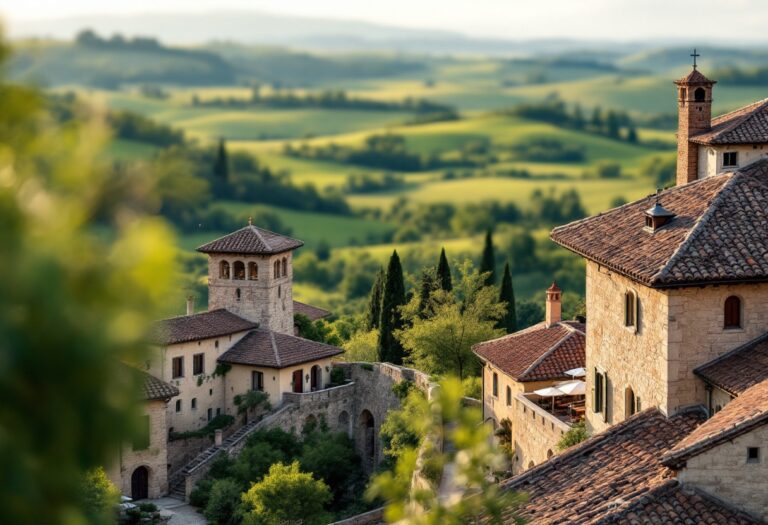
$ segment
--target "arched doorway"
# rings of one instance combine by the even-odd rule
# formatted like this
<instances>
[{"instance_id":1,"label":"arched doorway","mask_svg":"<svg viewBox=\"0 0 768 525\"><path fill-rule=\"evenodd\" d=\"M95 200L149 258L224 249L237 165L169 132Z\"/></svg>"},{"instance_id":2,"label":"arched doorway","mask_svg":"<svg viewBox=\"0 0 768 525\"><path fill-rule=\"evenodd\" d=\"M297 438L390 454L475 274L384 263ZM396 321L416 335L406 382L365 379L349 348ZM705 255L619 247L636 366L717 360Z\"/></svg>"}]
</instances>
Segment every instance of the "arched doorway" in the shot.
<instances>
[{"instance_id":1,"label":"arched doorway","mask_svg":"<svg viewBox=\"0 0 768 525\"><path fill-rule=\"evenodd\" d=\"M322 370L320 366L314 365L311 369L310 373L311 379L311 391L315 391L322 388Z\"/></svg>"},{"instance_id":2,"label":"arched doorway","mask_svg":"<svg viewBox=\"0 0 768 525\"><path fill-rule=\"evenodd\" d=\"M149 473L148 468L144 466L140 466L133 471L131 478L131 496L133 500L138 500L147 499L148 495Z\"/></svg>"},{"instance_id":3,"label":"arched doorway","mask_svg":"<svg viewBox=\"0 0 768 525\"><path fill-rule=\"evenodd\" d=\"M362 453L364 462L367 467L372 468L375 464L375 443L376 439L375 430L375 423L374 418L371 412L366 409L362 411L359 420L359 431L362 438Z\"/></svg>"},{"instance_id":4,"label":"arched doorway","mask_svg":"<svg viewBox=\"0 0 768 525\"><path fill-rule=\"evenodd\" d=\"M342 411L338 416L338 427L337 427L340 432L344 432L345 434L349 434L349 415L347 411Z\"/></svg>"}]
</instances>

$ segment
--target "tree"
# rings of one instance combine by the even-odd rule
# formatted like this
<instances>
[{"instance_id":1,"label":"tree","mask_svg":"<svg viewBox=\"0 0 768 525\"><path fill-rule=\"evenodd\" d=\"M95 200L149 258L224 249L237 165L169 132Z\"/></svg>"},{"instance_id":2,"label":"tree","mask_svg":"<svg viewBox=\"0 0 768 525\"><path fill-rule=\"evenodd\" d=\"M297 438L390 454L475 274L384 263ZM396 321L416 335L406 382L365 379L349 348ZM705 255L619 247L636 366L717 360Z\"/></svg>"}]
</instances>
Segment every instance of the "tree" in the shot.
<instances>
[{"instance_id":1,"label":"tree","mask_svg":"<svg viewBox=\"0 0 768 525\"><path fill-rule=\"evenodd\" d=\"M573 127L577 129L583 129L586 123L582 109L580 104L576 103L574 109L572 119Z\"/></svg>"},{"instance_id":2,"label":"tree","mask_svg":"<svg viewBox=\"0 0 768 525\"><path fill-rule=\"evenodd\" d=\"M494 285L496 281L495 274L495 263L496 265L492 236L492 232L489 228L486 233L484 246L481 259L480 270L480 274L487 274L485 277L485 285Z\"/></svg>"},{"instance_id":3,"label":"tree","mask_svg":"<svg viewBox=\"0 0 768 525\"><path fill-rule=\"evenodd\" d=\"M318 244L315 251L318 261L326 261L330 259L331 253L331 248L327 241L323 239L321 239Z\"/></svg>"},{"instance_id":4,"label":"tree","mask_svg":"<svg viewBox=\"0 0 768 525\"><path fill-rule=\"evenodd\" d=\"M61 129L46 111L42 96L30 89L5 83L0 72L0 139L2 183L0 187L0 273L5 281L0 298L1 349L0 392L4 401L0 416L0 465L5 489L0 491L3 523L28 524L86 523L90 511L81 491L84 473L116 461L121 446L140 433L140 381L122 362L143 363L148 352L149 326L158 314L157 303L170 295L169 278L174 267L173 237L163 221L143 215L135 199L154 184L147 172L125 181L95 159L105 142L98 122L72 123ZM0 42L0 61L8 50Z\"/></svg>"},{"instance_id":5,"label":"tree","mask_svg":"<svg viewBox=\"0 0 768 525\"><path fill-rule=\"evenodd\" d=\"M309 472L327 484L334 493L334 499L338 500L343 496L343 492L348 488L348 482L359 467L360 459L355 452L353 445L348 436L344 433L312 432L305 438L302 453L299 459L301 467L304 471Z\"/></svg>"},{"instance_id":6,"label":"tree","mask_svg":"<svg viewBox=\"0 0 768 525\"><path fill-rule=\"evenodd\" d=\"M467 260L461 267L461 278L456 289L456 296L442 290L435 290L430 297L429 317L421 319L418 308L419 297L414 297L402 311L408 326L396 332L396 336L408 353L408 361L424 372L440 374L450 373L461 378L476 375L479 371L479 362L471 350L474 344L501 336L504 332L495 327L504 314L504 306L497 301L498 291L496 286L486 286L482 275L475 270Z\"/></svg>"},{"instance_id":7,"label":"tree","mask_svg":"<svg viewBox=\"0 0 768 525\"><path fill-rule=\"evenodd\" d=\"M379 335L378 330L372 330L370 331L360 331L351 336L348 340L343 343L343 347L345 351L343 356L346 361L353 362L375 362L378 358L378 343Z\"/></svg>"},{"instance_id":8,"label":"tree","mask_svg":"<svg viewBox=\"0 0 768 525\"><path fill-rule=\"evenodd\" d=\"M606 122L606 132L609 137L614 138L619 138L619 134L620 124L618 116L614 111L610 110L607 115Z\"/></svg>"},{"instance_id":9,"label":"tree","mask_svg":"<svg viewBox=\"0 0 768 525\"><path fill-rule=\"evenodd\" d=\"M228 157L225 142L224 138L220 139L216 157L213 169L213 173L218 180L225 182L229 181L229 168Z\"/></svg>"},{"instance_id":10,"label":"tree","mask_svg":"<svg viewBox=\"0 0 768 525\"><path fill-rule=\"evenodd\" d=\"M367 312L367 329L370 331L378 328L381 321L381 316L382 298L385 276L383 268L380 268L375 278L370 294Z\"/></svg>"},{"instance_id":11,"label":"tree","mask_svg":"<svg viewBox=\"0 0 768 525\"><path fill-rule=\"evenodd\" d=\"M103 468L99 467L90 471L85 475L81 485L80 493L88 523L95 524L112 523L114 515L114 507L120 502L120 492L108 478Z\"/></svg>"},{"instance_id":12,"label":"tree","mask_svg":"<svg viewBox=\"0 0 768 525\"><path fill-rule=\"evenodd\" d=\"M322 481L313 479L312 474L301 472L298 460L289 465L278 463L271 466L269 472L260 482L256 483L241 497L246 510L246 524L279 525L285 523L301 523L305 525L324 525L330 521L330 515L323 509L332 497L329 487Z\"/></svg>"},{"instance_id":13,"label":"tree","mask_svg":"<svg viewBox=\"0 0 768 525\"><path fill-rule=\"evenodd\" d=\"M500 291L499 302L506 303L504 315L499 321L498 327L505 330L507 334L515 333L517 323L515 298L509 263L506 261Z\"/></svg>"},{"instance_id":14,"label":"tree","mask_svg":"<svg viewBox=\"0 0 768 525\"><path fill-rule=\"evenodd\" d=\"M423 268L419 284L419 302L418 306L420 318L424 318L428 317L430 304L430 297L432 292L438 288L436 273L435 269L431 267Z\"/></svg>"},{"instance_id":15,"label":"tree","mask_svg":"<svg viewBox=\"0 0 768 525\"><path fill-rule=\"evenodd\" d=\"M450 267L446 255L444 247L441 250L439 261L437 268L437 278L441 289L448 292L452 291L452 279Z\"/></svg>"},{"instance_id":16,"label":"tree","mask_svg":"<svg viewBox=\"0 0 768 525\"><path fill-rule=\"evenodd\" d=\"M237 525L241 522L240 509L242 490L241 486L235 481L228 478L217 480L213 482L207 504L203 512L204 516L213 524L218 525Z\"/></svg>"},{"instance_id":17,"label":"tree","mask_svg":"<svg viewBox=\"0 0 768 525\"><path fill-rule=\"evenodd\" d=\"M630 126L627 131L627 136L626 140L631 143L637 143L638 141L638 137L637 132L634 126Z\"/></svg>"},{"instance_id":18,"label":"tree","mask_svg":"<svg viewBox=\"0 0 768 525\"><path fill-rule=\"evenodd\" d=\"M394 333L403 326L403 318L400 309L406 302L404 281L402 268L398 254L395 250L390 259L384 281L379 329L379 360L383 362L390 362L394 364L401 364L404 354L402 345Z\"/></svg>"},{"instance_id":19,"label":"tree","mask_svg":"<svg viewBox=\"0 0 768 525\"><path fill-rule=\"evenodd\" d=\"M590 122L590 124L594 131L601 132L603 129L604 124L602 114L602 109L598 106L594 108L592 116Z\"/></svg>"},{"instance_id":20,"label":"tree","mask_svg":"<svg viewBox=\"0 0 768 525\"><path fill-rule=\"evenodd\" d=\"M571 427L561 438L557 444L557 448L562 451L583 441L588 439L589 435L586 426L586 422L582 420Z\"/></svg>"}]
</instances>

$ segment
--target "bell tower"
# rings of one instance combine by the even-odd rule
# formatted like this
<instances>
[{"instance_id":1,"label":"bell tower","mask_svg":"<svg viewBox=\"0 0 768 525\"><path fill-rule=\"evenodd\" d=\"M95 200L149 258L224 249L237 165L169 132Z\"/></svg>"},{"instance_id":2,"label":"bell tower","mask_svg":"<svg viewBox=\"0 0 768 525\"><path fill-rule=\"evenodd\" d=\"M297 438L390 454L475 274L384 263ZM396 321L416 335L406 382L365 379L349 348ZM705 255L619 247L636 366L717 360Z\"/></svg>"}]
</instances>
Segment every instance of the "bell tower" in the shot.
<instances>
[{"instance_id":1,"label":"bell tower","mask_svg":"<svg viewBox=\"0 0 768 525\"><path fill-rule=\"evenodd\" d=\"M294 329L292 289L292 251L303 245L301 241L253 226L250 222L248 226L197 248L199 252L205 253L209 256L208 299L209 310L223 308L248 320L259 323L260 327L278 332L292 335Z\"/></svg>"},{"instance_id":2,"label":"bell tower","mask_svg":"<svg viewBox=\"0 0 768 525\"><path fill-rule=\"evenodd\" d=\"M680 186L698 179L698 144L690 142L690 138L699 133L710 130L711 126L712 91L715 82L704 76L697 68L696 59L699 55L694 48L693 56L693 69L688 75L675 81L677 88L678 111L677 156L676 185Z\"/></svg>"}]
</instances>

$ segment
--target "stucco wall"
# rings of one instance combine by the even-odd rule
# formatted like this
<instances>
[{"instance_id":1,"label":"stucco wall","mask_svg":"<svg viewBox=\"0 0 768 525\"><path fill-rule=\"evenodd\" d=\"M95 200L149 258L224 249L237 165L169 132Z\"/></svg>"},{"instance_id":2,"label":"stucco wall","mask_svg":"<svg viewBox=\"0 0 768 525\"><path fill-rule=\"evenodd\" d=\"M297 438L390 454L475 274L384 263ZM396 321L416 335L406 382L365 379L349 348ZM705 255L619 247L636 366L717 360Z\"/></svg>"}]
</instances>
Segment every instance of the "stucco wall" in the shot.
<instances>
[{"instance_id":1,"label":"stucco wall","mask_svg":"<svg viewBox=\"0 0 768 525\"><path fill-rule=\"evenodd\" d=\"M234 313L257 323L261 326L278 332L292 335L294 331L292 288L292 252L288 252L272 256L257 256L213 255L209 256L209 309L225 308ZM246 272L246 280L234 280L233 266L236 261L241 261L245 264L247 272L249 262L255 262L259 267L257 280L249 280ZM287 261L287 273L276 278L273 270L275 261L281 261L285 257ZM220 261L227 261L230 265L230 279L220 278ZM238 288L240 292L240 299L236 298Z\"/></svg>"},{"instance_id":2,"label":"stucco wall","mask_svg":"<svg viewBox=\"0 0 768 525\"><path fill-rule=\"evenodd\" d=\"M768 425L764 425L746 434L741 435L687 461L687 466L678 472L678 479L685 484L694 486L745 511L753 514L763 520L768 520L768 507L766 500L768 493ZM747 463L747 447L760 447L760 461L756 463Z\"/></svg>"},{"instance_id":3,"label":"stucco wall","mask_svg":"<svg viewBox=\"0 0 768 525\"><path fill-rule=\"evenodd\" d=\"M768 149L761 145L756 146L748 145L730 145L728 146L699 146L698 151L698 178L703 178L721 173L722 171L735 169L732 167L723 168L723 152L737 152L738 167L744 167L768 155Z\"/></svg>"},{"instance_id":4,"label":"stucco wall","mask_svg":"<svg viewBox=\"0 0 768 525\"><path fill-rule=\"evenodd\" d=\"M513 422L517 414L514 401L518 393L529 393L539 389L554 385L558 381L545 381L519 382L514 379L490 363L486 363L483 367L483 394L482 398L483 406L483 417L485 421L493 420L494 427L498 427L501 421L506 418ZM498 375L498 396L493 395L493 373ZM510 387L510 402L508 406L506 390Z\"/></svg>"},{"instance_id":5,"label":"stucco wall","mask_svg":"<svg viewBox=\"0 0 768 525\"><path fill-rule=\"evenodd\" d=\"M148 401L144 403L143 412L149 419L149 446L142 450L133 450L131 443L127 444L122 447L118 461L104 470L123 495L131 496L132 487L131 482L132 475L135 470L143 465L149 470L148 483L149 498L157 498L167 493L168 489L168 481L166 436L166 416L165 401Z\"/></svg>"}]
</instances>

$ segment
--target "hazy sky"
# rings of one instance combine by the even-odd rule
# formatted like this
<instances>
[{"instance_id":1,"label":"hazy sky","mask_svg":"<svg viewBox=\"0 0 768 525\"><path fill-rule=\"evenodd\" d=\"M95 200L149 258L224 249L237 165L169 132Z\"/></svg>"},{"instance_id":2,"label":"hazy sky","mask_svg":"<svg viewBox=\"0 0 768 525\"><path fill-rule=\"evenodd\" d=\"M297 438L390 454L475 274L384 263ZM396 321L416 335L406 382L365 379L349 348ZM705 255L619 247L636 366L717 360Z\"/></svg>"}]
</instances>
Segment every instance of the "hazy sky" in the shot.
<instances>
[{"instance_id":1,"label":"hazy sky","mask_svg":"<svg viewBox=\"0 0 768 525\"><path fill-rule=\"evenodd\" d=\"M765 29L768 25L768 0L350 0L107 0L0 0L0 11L12 25L14 19L56 18L77 15L128 14L182 11L186 12L228 9L248 9L268 11L273 13L360 20L383 24L415 28L445 29L476 36L514 38L569 37L624 40L654 38L674 38L704 40L768 40Z\"/></svg>"}]
</instances>

